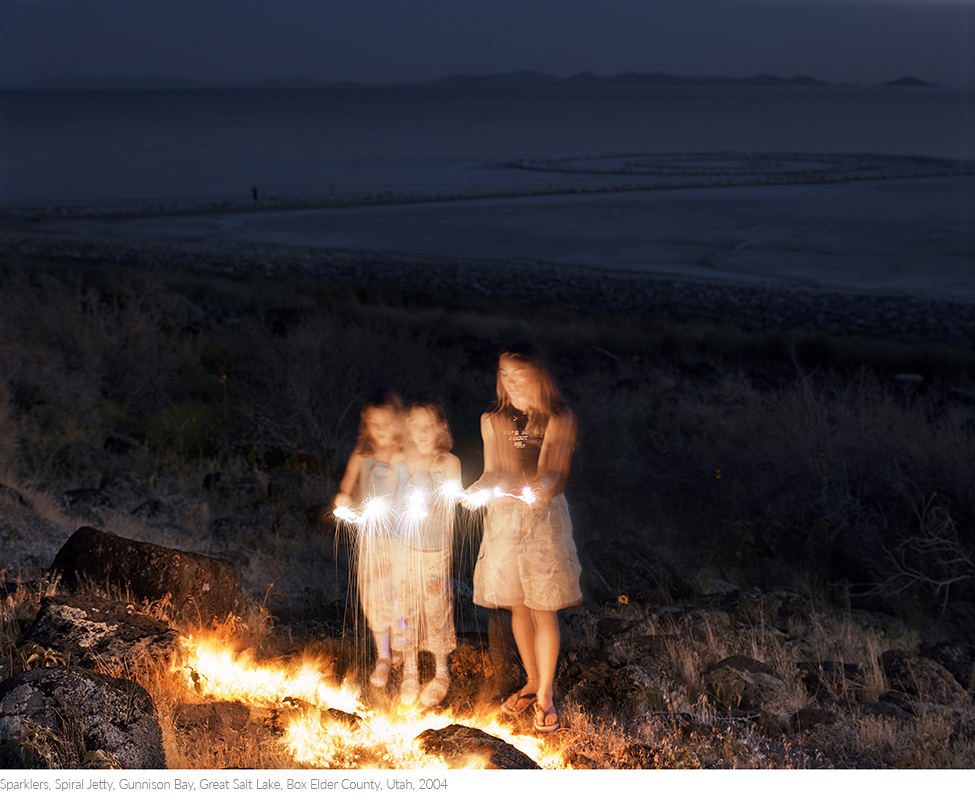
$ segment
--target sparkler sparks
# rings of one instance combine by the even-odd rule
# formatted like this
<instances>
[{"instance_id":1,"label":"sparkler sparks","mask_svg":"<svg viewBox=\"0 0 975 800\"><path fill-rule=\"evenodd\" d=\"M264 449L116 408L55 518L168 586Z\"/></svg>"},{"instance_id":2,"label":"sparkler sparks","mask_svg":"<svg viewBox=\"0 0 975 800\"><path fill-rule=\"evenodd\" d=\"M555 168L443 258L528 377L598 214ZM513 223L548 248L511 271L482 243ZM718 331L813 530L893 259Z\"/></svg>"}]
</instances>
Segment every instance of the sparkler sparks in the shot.
<instances>
[{"instance_id":1,"label":"sparkler sparks","mask_svg":"<svg viewBox=\"0 0 975 800\"><path fill-rule=\"evenodd\" d=\"M394 509L386 498L377 496L368 498L362 505L359 511L345 505L336 506L333 512L334 516L341 521L362 527L368 527L378 529L391 528L395 520Z\"/></svg>"},{"instance_id":2,"label":"sparkler sparks","mask_svg":"<svg viewBox=\"0 0 975 800\"><path fill-rule=\"evenodd\" d=\"M483 488L471 493L464 490L459 480L446 481L436 489L431 499L421 488L413 487L398 509L384 497L370 497L362 505L360 511L344 505L337 506L333 512L337 519L364 529L370 528L385 535L395 535L408 536L411 530L429 516L431 503L453 504L459 502L472 509L482 508L495 498L512 498L530 505L536 504L538 498L530 486L524 486L519 494L504 492L499 485L491 489Z\"/></svg>"},{"instance_id":3,"label":"sparkler sparks","mask_svg":"<svg viewBox=\"0 0 975 800\"><path fill-rule=\"evenodd\" d=\"M427 500L423 491L415 486L406 499L406 507L404 513L406 520L412 523L416 524L429 517Z\"/></svg>"},{"instance_id":4,"label":"sparkler sparks","mask_svg":"<svg viewBox=\"0 0 975 800\"><path fill-rule=\"evenodd\" d=\"M500 486L497 486L493 489L481 489L469 494L465 494L463 502L470 508L480 508L486 505L493 499L506 497L522 501L529 505L533 504L537 501L537 497L529 485L525 485L519 494L504 492Z\"/></svg>"}]
</instances>

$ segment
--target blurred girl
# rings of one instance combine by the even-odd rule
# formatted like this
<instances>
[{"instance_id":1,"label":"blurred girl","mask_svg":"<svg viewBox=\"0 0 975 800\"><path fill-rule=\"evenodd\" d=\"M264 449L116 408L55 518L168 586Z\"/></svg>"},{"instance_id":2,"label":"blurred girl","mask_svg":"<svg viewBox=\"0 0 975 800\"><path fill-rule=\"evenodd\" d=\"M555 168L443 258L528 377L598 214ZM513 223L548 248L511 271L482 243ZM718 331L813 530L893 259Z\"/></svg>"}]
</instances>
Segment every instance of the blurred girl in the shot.
<instances>
[{"instance_id":1,"label":"blurred girl","mask_svg":"<svg viewBox=\"0 0 975 800\"><path fill-rule=\"evenodd\" d=\"M559 719L552 695L560 644L557 610L581 603L580 567L573 538L571 521L563 492L568 479L578 426L538 351L530 346L518 346L501 351L497 375L497 402L480 418L484 450L484 475L466 492L472 503L488 498L483 537L474 577L474 602L482 606L511 608L512 630L527 677L525 685L502 704L503 713L517 715L534 706L536 731L547 734L559 729Z\"/></svg>"},{"instance_id":2,"label":"blurred girl","mask_svg":"<svg viewBox=\"0 0 975 800\"><path fill-rule=\"evenodd\" d=\"M401 687L401 702L409 706L416 701L419 690L418 651L427 650L435 656L436 676L425 686L419 700L428 707L438 704L446 695L450 682L448 659L456 644L450 588L452 542L455 507L461 492L461 463L450 451L454 442L443 410L436 402L413 403L408 410L408 427L413 444L408 461L408 477L403 499L404 519L397 562L399 573L396 597L405 623L404 642L404 669Z\"/></svg>"},{"instance_id":3,"label":"blurred girl","mask_svg":"<svg viewBox=\"0 0 975 800\"><path fill-rule=\"evenodd\" d=\"M366 618L375 640L377 660L369 682L381 688L387 683L391 666L391 635L401 631L400 617L395 608L392 542L394 533L393 518L397 511L407 477L406 456L406 416L402 400L393 392L377 389L362 406L357 445L349 460L335 500L335 515L344 519L355 502L358 506L357 545L356 549L358 590Z\"/></svg>"}]
</instances>

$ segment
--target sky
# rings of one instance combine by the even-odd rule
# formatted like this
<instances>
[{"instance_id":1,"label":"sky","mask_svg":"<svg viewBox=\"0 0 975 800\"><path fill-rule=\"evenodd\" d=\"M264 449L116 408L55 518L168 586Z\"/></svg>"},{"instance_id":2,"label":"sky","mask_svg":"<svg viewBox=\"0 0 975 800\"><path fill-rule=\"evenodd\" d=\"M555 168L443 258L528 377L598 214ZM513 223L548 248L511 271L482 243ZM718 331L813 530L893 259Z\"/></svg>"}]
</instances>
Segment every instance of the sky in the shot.
<instances>
[{"instance_id":1,"label":"sky","mask_svg":"<svg viewBox=\"0 0 975 800\"><path fill-rule=\"evenodd\" d=\"M975 86L975 0L0 0L0 86L21 86L35 80L116 75L131 78L159 75L208 80L245 81L287 76L368 83L418 82L458 73L490 74L532 69L562 77L585 71L605 76L622 72L667 72L680 75L809 75L829 82L875 84L908 75L950 86Z\"/></svg>"}]
</instances>

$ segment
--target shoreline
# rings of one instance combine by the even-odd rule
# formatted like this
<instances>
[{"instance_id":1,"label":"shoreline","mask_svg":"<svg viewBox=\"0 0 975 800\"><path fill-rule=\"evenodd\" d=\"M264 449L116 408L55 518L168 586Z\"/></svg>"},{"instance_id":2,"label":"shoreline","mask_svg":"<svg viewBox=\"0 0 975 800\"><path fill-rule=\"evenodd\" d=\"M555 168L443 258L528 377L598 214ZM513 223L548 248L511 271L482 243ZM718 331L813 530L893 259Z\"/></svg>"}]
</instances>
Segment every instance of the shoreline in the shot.
<instances>
[{"instance_id":1,"label":"shoreline","mask_svg":"<svg viewBox=\"0 0 975 800\"><path fill-rule=\"evenodd\" d=\"M530 305L534 303L600 312L663 317L679 322L731 322L750 329L813 330L831 334L925 342L975 345L975 303L919 297L906 293L870 293L670 276L652 273L566 265L532 259L496 259L407 254L348 249L239 242L216 243L167 237L100 236L90 237L25 230L0 232L0 256L128 264L154 264L167 268L200 270L241 277L253 272L268 277L283 275L358 285L381 285L408 292L473 294Z\"/></svg>"}]
</instances>

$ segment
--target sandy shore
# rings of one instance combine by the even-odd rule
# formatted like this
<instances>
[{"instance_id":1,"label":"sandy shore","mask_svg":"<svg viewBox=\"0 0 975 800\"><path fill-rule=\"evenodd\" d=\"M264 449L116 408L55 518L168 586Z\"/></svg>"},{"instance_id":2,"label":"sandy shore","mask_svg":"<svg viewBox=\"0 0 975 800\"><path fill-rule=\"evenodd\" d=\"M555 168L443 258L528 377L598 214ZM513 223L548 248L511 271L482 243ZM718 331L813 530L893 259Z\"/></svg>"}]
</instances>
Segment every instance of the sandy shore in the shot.
<instances>
[{"instance_id":1,"label":"sandy shore","mask_svg":"<svg viewBox=\"0 0 975 800\"><path fill-rule=\"evenodd\" d=\"M128 263L148 262L237 273L298 274L359 283L381 283L406 289L456 291L507 297L525 303L564 304L681 319L733 320L752 326L782 328L802 327L873 336L895 336L946 342L975 340L975 175L961 175L813 184L728 186L458 199L416 197L307 208L111 214L104 209L86 214L32 216L9 212L0 219L0 252Z\"/></svg>"}]
</instances>

